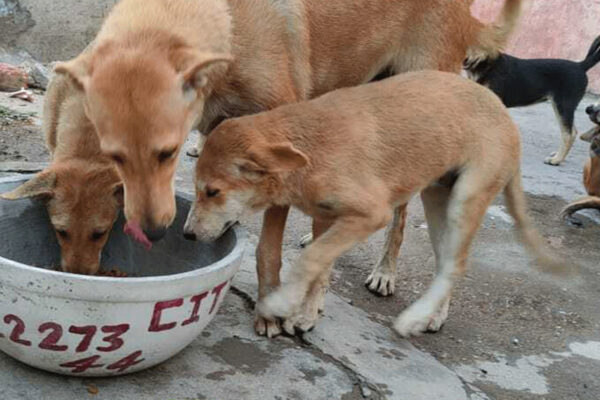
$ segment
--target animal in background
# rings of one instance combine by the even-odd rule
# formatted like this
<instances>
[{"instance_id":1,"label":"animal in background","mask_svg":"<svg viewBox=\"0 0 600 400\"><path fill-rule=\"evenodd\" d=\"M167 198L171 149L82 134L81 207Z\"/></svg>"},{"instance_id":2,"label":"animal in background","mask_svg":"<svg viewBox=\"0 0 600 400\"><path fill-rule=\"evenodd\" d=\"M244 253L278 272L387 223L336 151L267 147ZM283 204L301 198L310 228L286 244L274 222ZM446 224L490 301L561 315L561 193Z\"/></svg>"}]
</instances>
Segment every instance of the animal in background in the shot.
<instances>
[{"instance_id":1,"label":"animal in background","mask_svg":"<svg viewBox=\"0 0 600 400\"><path fill-rule=\"evenodd\" d=\"M581 135L582 140L590 142L590 149L589 151L590 157L585 164L583 172L583 183L588 196L578 200L568 205L562 212L562 217L577 226L581 225L581 221L575 218L573 214L580 210L587 209L596 209L600 210L600 102L586 107L586 111L591 121L597 124L587 132Z\"/></svg>"},{"instance_id":2,"label":"animal in background","mask_svg":"<svg viewBox=\"0 0 600 400\"><path fill-rule=\"evenodd\" d=\"M26 198L36 198L45 201L51 223L54 228L61 251L61 267L63 271L84 274L95 274L99 269L101 252L108 239L110 231L122 207L123 190L120 178L111 160L101 153L98 139L93 127L85 116L82 95L68 76L56 76L49 85L44 103L43 125L46 141L52 157L51 165L31 179L12 191L1 195L2 199L15 200Z\"/></svg>"},{"instance_id":3,"label":"animal in background","mask_svg":"<svg viewBox=\"0 0 600 400\"><path fill-rule=\"evenodd\" d=\"M517 107L526 106L549 100L553 107L561 132L561 142L558 150L545 159L545 163L556 166L563 162L567 156L577 136L577 131L574 125L574 113L585 93L588 83L587 71L594 67L600 60L600 36L593 41L585 59L580 62L558 59L522 59L504 53L480 59L466 59L464 66L470 78L487 87L499 96L507 107Z\"/></svg>"}]
</instances>

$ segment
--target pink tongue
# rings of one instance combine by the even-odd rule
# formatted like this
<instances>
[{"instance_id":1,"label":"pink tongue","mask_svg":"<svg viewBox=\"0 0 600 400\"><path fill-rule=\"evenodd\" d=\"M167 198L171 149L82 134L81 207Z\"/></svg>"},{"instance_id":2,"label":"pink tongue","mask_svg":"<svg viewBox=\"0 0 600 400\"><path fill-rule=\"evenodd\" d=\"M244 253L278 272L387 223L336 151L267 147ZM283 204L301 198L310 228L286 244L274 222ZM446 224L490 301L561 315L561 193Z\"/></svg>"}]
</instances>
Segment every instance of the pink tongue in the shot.
<instances>
[{"instance_id":1,"label":"pink tongue","mask_svg":"<svg viewBox=\"0 0 600 400\"><path fill-rule=\"evenodd\" d=\"M150 250L152 247L152 243L147 237L141 228L138 222L128 221L124 228L124 233L132 237L136 241L143 245L147 249L145 250Z\"/></svg>"}]
</instances>

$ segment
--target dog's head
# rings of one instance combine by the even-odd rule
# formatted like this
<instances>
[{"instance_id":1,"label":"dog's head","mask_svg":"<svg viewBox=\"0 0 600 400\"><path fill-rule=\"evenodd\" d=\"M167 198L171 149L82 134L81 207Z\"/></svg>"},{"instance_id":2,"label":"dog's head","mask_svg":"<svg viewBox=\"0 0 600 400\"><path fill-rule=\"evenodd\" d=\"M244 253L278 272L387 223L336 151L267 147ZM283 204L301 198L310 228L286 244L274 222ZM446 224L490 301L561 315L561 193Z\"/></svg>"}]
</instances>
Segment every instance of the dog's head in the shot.
<instances>
[{"instance_id":1,"label":"dog's head","mask_svg":"<svg viewBox=\"0 0 600 400\"><path fill-rule=\"evenodd\" d=\"M122 206L122 187L119 176L112 166L90 164L86 162L76 162L70 161L63 164L57 164L42 172L13 191L0 195L5 199L13 200L25 198L39 198L47 201L47 210L61 249L61 268L67 272L86 274L94 274L99 270L101 252L107 240L112 227Z\"/></svg>"},{"instance_id":2,"label":"dog's head","mask_svg":"<svg viewBox=\"0 0 600 400\"><path fill-rule=\"evenodd\" d=\"M586 112L593 123L600 125L600 102L597 103L586 108Z\"/></svg>"},{"instance_id":3,"label":"dog's head","mask_svg":"<svg viewBox=\"0 0 600 400\"><path fill-rule=\"evenodd\" d=\"M124 47L109 42L97 48L92 54L85 54L69 62L57 65L56 72L70 75L85 93L85 113L95 126L103 153L112 158L123 180L125 196L125 214L127 221L140 227L150 240L157 240L163 237L175 216L174 178L178 155L188 133L201 115L206 97L215 82L223 76L231 59L230 55L199 52L171 43L159 43L144 49Z\"/></svg>"},{"instance_id":4,"label":"dog's head","mask_svg":"<svg viewBox=\"0 0 600 400\"><path fill-rule=\"evenodd\" d=\"M244 126L237 120L224 121L209 136L196 165L196 195L195 202L189 213L184 229L185 237L192 240L211 241L217 239L234 223L247 213L261 210L277 202L281 197L282 181L288 173L302 167L307 164L308 158L287 140L269 140L257 132L252 132L252 127Z\"/></svg>"}]
</instances>

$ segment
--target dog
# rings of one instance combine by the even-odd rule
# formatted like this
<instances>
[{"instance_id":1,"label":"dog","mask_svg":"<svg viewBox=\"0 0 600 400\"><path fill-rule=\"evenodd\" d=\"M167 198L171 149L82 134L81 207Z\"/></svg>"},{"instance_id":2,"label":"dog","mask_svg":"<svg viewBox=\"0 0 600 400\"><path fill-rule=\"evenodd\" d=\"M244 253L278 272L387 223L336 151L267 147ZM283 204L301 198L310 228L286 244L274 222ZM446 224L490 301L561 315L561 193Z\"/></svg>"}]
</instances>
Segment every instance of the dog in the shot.
<instances>
[{"instance_id":1,"label":"dog","mask_svg":"<svg viewBox=\"0 0 600 400\"><path fill-rule=\"evenodd\" d=\"M197 199L183 228L205 242L219 237L230 224L251 212L274 206L292 205L329 227L306 248L292 271L289 282L260 301L257 308L264 319L285 318L289 328L311 329L317 319L323 284L328 281L331 268L340 255L388 224L396 207L407 204L414 195L421 194L439 272L428 291L397 318L395 328L403 337L439 330L447 317L451 290L456 278L464 273L470 244L484 217L488 207L499 192L504 191L509 211L522 238L542 266L556 272L563 268L562 262L545 252L543 241L532 225L527 214L520 173L520 134L504 106L492 92L455 74L433 71L408 73L379 82L333 92L308 102L284 106L275 110L222 122L207 139L196 168Z\"/></svg>"},{"instance_id":2,"label":"dog","mask_svg":"<svg viewBox=\"0 0 600 400\"><path fill-rule=\"evenodd\" d=\"M580 62L558 59L522 59L501 53L496 57L466 60L464 66L470 78L487 87L497 94L507 107L516 107L527 106L547 100L551 100L561 131L561 143L559 149L544 160L546 164L558 166L565 160L577 136L577 131L574 125L574 114L577 107L584 95L588 84L587 71L594 67L600 60L600 38L598 36L591 46L585 59Z\"/></svg>"},{"instance_id":3,"label":"dog","mask_svg":"<svg viewBox=\"0 0 600 400\"><path fill-rule=\"evenodd\" d=\"M581 135L581 139L590 142L590 159L586 162L583 172L583 183L588 196L578 200L570 204L562 210L561 215L564 219L577 226L581 226L581 222L572 215L576 212L585 209L596 209L600 210L600 103L586 107L586 111L591 121L598 125Z\"/></svg>"},{"instance_id":4,"label":"dog","mask_svg":"<svg viewBox=\"0 0 600 400\"><path fill-rule=\"evenodd\" d=\"M522 0L507 0L497 23L486 26L470 15L470 0L435 0L426 4L419 0L392 2L385 0L357 0L349 6L347 1L275 0L121 0L110 13L90 50L56 68L57 73L72 76L83 93L86 114L95 126L103 151L113 159L124 182L127 229L138 241L159 240L175 216L173 183L176 160L189 130L194 127L207 134L225 119L255 113L315 97L334 89L366 83L374 78L419 69L436 69L459 73L464 57L480 58L499 53L518 21ZM274 207L265 213L265 222L257 252L260 299L279 286L282 238L288 211L287 207ZM396 267L383 262L374 274L373 288L392 286ZM388 247L389 260L396 259L401 240L396 240L402 232L405 210L399 209L390 235L395 238ZM272 337L282 332L276 323L257 317L255 327L258 334Z\"/></svg>"},{"instance_id":5,"label":"dog","mask_svg":"<svg viewBox=\"0 0 600 400\"><path fill-rule=\"evenodd\" d=\"M1 195L3 199L14 200L28 198L38 198L46 201L47 210L61 250L61 267L63 271L82 274L94 274L99 270L101 252L108 239L110 231L122 207L123 190L120 178L111 161L101 153L99 142L93 127L85 116L82 104L82 95L73 82L67 76L57 76L48 86L43 115L43 127L47 145L53 159L49 167L13 191Z\"/></svg>"}]
</instances>

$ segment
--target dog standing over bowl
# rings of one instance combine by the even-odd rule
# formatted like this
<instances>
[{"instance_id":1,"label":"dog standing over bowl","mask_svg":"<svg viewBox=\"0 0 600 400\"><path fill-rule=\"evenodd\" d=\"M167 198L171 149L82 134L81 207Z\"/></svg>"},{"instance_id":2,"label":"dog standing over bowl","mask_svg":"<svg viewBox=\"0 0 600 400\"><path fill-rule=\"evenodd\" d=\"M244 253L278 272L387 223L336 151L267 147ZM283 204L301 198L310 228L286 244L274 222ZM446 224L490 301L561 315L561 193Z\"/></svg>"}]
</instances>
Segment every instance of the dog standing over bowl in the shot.
<instances>
[{"instance_id":1,"label":"dog standing over bowl","mask_svg":"<svg viewBox=\"0 0 600 400\"><path fill-rule=\"evenodd\" d=\"M254 113L310 98L338 88L365 83L378 76L420 69L437 69L459 73L464 57L482 58L500 51L516 24L522 0L507 0L498 24L485 25L471 16L469 0L438 0L425 4L421 0L393 1L384 0L328 1L300 0L275 1L269 0L122 0L115 7L104 23L92 47L75 59L57 66L56 72L72 76L83 93L86 114L96 129L103 151L113 159L124 181L125 209L129 232L141 241L158 240L163 236L175 213L173 196L176 159L191 128L196 127L207 134L224 119ZM266 212L257 257L260 299L279 286L282 238L288 207L274 207ZM400 246L406 212L403 207L397 211L389 236L386 256L374 273L373 290L392 293L395 279L395 260ZM256 329L259 334L274 336L282 332L276 323L257 318Z\"/></svg>"},{"instance_id":2,"label":"dog standing over bowl","mask_svg":"<svg viewBox=\"0 0 600 400\"><path fill-rule=\"evenodd\" d=\"M12 191L1 195L3 199L15 200L26 198L40 198L46 202L48 213L61 249L61 267L63 271L84 274L95 274L100 266L100 255L121 208L123 194L121 180L111 160L101 153L98 138L93 127L85 115L81 103L84 97L68 76L57 76L51 82L48 88L44 106L43 125L47 145L52 157L52 164L33 178Z\"/></svg>"},{"instance_id":3,"label":"dog standing over bowl","mask_svg":"<svg viewBox=\"0 0 600 400\"><path fill-rule=\"evenodd\" d=\"M577 219L573 218L573 214L579 210L588 209L600 209L600 103L596 103L595 105L591 105L586 108L586 112L592 122L597 124L587 132L581 135L582 140L590 142L590 157L585 164L583 172L583 183L588 196L578 200L568 205L561 213L562 217L577 225L582 224Z\"/></svg>"},{"instance_id":4,"label":"dog standing over bowl","mask_svg":"<svg viewBox=\"0 0 600 400\"><path fill-rule=\"evenodd\" d=\"M470 78L487 87L499 96L507 107L516 107L527 106L547 100L551 100L561 131L561 143L558 150L545 159L545 163L556 166L563 162L570 150L577 136L577 131L574 125L574 114L577 107L584 95L588 84L587 71L594 67L600 60L600 36L592 44L586 57L583 61L579 62L557 59L522 59L502 53L482 59L471 59L465 61L465 68Z\"/></svg>"},{"instance_id":5,"label":"dog standing over bowl","mask_svg":"<svg viewBox=\"0 0 600 400\"><path fill-rule=\"evenodd\" d=\"M184 230L208 241L218 238L227 222L274 205L292 205L328 227L300 256L287 283L261 300L256 308L265 319L286 318L284 329L291 332L297 326L306 331L315 324L323 294L321 288L328 282L332 265L339 256L383 227L391 220L394 208L409 202L414 195L421 193L438 271L432 285L421 298L398 317L394 327L403 336L419 335L423 332L439 330L447 318L452 287L458 277L464 274L469 248L489 205L500 191L504 191L508 209L522 239L541 266L557 273L565 268L561 260L549 254L527 215L520 173L520 134L504 106L492 92L455 74L429 71L408 73L379 82L333 92L311 101L281 107L264 113L225 121L211 133L199 158L196 171L197 196Z\"/></svg>"}]
</instances>

